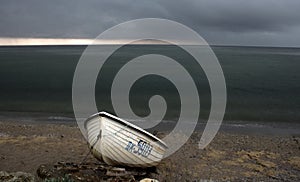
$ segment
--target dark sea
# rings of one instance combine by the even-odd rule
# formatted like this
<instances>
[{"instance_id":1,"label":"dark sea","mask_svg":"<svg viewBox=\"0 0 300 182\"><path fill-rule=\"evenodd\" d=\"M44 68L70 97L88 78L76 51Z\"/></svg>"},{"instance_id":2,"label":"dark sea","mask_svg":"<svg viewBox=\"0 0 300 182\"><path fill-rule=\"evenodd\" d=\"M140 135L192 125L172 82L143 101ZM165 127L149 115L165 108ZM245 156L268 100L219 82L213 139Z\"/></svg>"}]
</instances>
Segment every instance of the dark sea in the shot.
<instances>
[{"instance_id":1,"label":"dark sea","mask_svg":"<svg viewBox=\"0 0 300 182\"><path fill-rule=\"evenodd\" d=\"M300 48L248 47L212 46L213 50L219 60L224 73L227 89L227 105L224 121L250 122L269 122L298 123L300 119ZM25 113L24 116L29 117L33 115L47 115L49 119L67 120L73 117L72 98L72 84L75 68L86 46L21 46L17 47L0 47L0 110L1 116L12 116L16 113ZM197 69L187 61L185 55L172 46L162 45L133 45L135 46L124 47L110 57L110 63L103 65L103 72L99 73L96 88L96 98L98 109L114 113L110 98L110 86L115 74L127 61L135 56L150 53L164 54L168 56L178 58L190 71L200 75L193 77L200 95L201 105L200 121L207 119L210 109L210 90L205 74ZM151 96L159 94L163 96L168 104L168 110L164 120L176 120L180 106L180 101L176 87L165 79L151 75L138 80L131 90L130 105L137 115L144 116L149 115L148 101ZM104 45L101 50L106 50Z\"/></svg>"}]
</instances>

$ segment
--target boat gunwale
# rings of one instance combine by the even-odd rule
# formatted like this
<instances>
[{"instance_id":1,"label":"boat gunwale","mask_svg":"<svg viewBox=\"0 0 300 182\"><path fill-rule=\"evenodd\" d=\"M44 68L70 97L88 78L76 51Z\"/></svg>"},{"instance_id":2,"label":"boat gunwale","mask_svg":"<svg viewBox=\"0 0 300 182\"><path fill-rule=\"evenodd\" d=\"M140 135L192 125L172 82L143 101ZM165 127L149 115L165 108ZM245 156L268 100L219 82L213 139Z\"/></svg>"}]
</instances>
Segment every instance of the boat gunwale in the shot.
<instances>
[{"instance_id":1,"label":"boat gunwale","mask_svg":"<svg viewBox=\"0 0 300 182\"><path fill-rule=\"evenodd\" d=\"M168 147L162 140L145 130L139 127L134 125L127 121L118 117L104 111L102 111L97 113L96 113L87 118L84 123L84 128L87 129L87 123L91 120L97 117L102 116L100 117L105 117L113 120L140 133L150 138L156 142L159 142L166 150Z\"/></svg>"}]
</instances>

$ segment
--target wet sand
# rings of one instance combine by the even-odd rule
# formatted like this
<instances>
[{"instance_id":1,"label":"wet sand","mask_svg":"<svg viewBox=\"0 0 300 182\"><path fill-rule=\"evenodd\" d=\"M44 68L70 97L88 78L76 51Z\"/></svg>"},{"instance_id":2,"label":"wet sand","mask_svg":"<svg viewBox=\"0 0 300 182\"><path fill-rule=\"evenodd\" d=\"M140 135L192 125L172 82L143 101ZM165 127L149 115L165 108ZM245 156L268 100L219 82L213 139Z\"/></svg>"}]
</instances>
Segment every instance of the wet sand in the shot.
<instances>
[{"instance_id":1,"label":"wet sand","mask_svg":"<svg viewBox=\"0 0 300 182\"><path fill-rule=\"evenodd\" d=\"M269 181L300 181L300 135L262 135L253 134L228 132L220 131L213 141L208 147L203 150L198 149L198 144L201 134L197 131L183 147L174 154L162 161L157 167L157 174L153 173L151 177L163 181L196 181L201 179L205 180L222 181L260 180ZM82 162L89 150L86 143L76 125L27 123L2 121L0 123L0 171L6 171L10 172L23 171L35 174L38 167L42 164L52 164L62 161L78 163ZM87 161L96 162L96 159L89 155ZM165 134L161 133L158 135L162 136Z\"/></svg>"}]
</instances>

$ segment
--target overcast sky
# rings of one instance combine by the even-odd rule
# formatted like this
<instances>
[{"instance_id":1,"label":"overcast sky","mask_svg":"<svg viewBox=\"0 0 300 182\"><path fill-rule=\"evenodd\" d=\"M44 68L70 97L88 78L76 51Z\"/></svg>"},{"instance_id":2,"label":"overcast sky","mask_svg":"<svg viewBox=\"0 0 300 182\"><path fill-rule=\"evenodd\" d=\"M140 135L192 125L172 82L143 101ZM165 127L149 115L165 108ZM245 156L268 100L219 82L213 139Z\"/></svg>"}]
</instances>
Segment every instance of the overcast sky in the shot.
<instances>
[{"instance_id":1,"label":"overcast sky","mask_svg":"<svg viewBox=\"0 0 300 182\"><path fill-rule=\"evenodd\" d=\"M300 47L300 0L179 0L181 1L170 0L68 0L0 0L0 37L57 38L75 38L88 39L97 37L100 33L109 28L125 21L140 18L164 18L180 22L196 31L211 44L232 45L254 45L277 46L295 46Z\"/></svg>"}]
</instances>

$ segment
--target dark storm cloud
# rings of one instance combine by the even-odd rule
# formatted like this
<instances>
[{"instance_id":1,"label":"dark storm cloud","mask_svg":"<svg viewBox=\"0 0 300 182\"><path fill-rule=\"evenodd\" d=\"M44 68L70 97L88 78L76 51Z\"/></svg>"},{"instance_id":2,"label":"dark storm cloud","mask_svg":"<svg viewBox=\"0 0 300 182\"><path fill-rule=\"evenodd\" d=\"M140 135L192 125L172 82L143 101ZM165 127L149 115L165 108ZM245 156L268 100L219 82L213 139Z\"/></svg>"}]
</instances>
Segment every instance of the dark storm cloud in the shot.
<instances>
[{"instance_id":1,"label":"dark storm cloud","mask_svg":"<svg viewBox=\"0 0 300 182\"><path fill-rule=\"evenodd\" d=\"M140 3L128 0L112 1L102 1L96 0L92 1L78 0L53 0L47 1L33 0L19 1L11 0L2 3L0 7L0 24L1 22L0 36L5 37L44 37L93 38L106 29L121 22L135 18L148 16L152 16L156 14L163 14L163 9L150 2ZM143 6L150 7L145 9Z\"/></svg>"},{"instance_id":2,"label":"dark storm cloud","mask_svg":"<svg viewBox=\"0 0 300 182\"><path fill-rule=\"evenodd\" d=\"M106 29L117 24L131 19L151 17L160 18L165 18L178 21L194 29L210 42L222 44L243 44L290 45L300 45L300 36L298 35L300 30L300 0L253 0L249 1L243 0L206 0L178 1L170 0L166 1L156 0L149 1L133 0L107 0L103 1L97 0L50 0L46 1L36 0L25 0L21 1L11 0L1 2L0 11L0 37L32 37L87 38L94 38L100 33Z\"/></svg>"},{"instance_id":3,"label":"dark storm cloud","mask_svg":"<svg viewBox=\"0 0 300 182\"><path fill-rule=\"evenodd\" d=\"M178 17L192 24L218 30L237 32L270 31L279 31L290 28L292 26L299 26L300 24L299 17L300 19L300 1L294 0L280 1L282 0L253 0L249 1L237 0L215 0L211 1L195 1L192 3L188 3L180 2L183 4L177 6L173 5L169 8L171 14L178 14Z\"/></svg>"}]
</instances>

